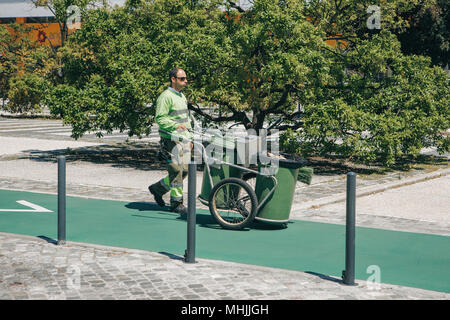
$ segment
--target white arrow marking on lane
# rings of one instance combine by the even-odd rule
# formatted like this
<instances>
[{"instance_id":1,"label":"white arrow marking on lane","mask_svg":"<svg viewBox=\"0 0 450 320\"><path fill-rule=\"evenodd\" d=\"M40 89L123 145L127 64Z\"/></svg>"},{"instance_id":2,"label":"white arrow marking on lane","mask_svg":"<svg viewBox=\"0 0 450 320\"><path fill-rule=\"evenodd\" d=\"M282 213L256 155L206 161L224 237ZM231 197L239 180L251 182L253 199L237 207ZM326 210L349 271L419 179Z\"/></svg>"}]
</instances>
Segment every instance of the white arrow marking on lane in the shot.
<instances>
[{"instance_id":1,"label":"white arrow marking on lane","mask_svg":"<svg viewBox=\"0 0 450 320\"><path fill-rule=\"evenodd\" d=\"M32 208L33 209L0 209L0 212L54 212L38 205L34 204L24 200L20 200L15 202L25 206Z\"/></svg>"}]
</instances>

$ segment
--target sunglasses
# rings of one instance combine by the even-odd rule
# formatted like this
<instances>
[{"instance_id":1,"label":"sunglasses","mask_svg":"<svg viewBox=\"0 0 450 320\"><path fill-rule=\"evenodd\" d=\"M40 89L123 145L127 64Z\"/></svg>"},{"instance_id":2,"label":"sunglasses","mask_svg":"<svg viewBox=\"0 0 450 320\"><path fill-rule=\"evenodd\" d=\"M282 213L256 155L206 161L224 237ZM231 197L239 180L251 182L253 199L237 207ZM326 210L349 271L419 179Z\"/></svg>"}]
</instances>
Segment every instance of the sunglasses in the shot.
<instances>
[{"instance_id":1,"label":"sunglasses","mask_svg":"<svg viewBox=\"0 0 450 320\"><path fill-rule=\"evenodd\" d=\"M179 80L183 81L187 80L187 77L174 77L177 79L181 79Z\"/></svg>"}]
</instances>

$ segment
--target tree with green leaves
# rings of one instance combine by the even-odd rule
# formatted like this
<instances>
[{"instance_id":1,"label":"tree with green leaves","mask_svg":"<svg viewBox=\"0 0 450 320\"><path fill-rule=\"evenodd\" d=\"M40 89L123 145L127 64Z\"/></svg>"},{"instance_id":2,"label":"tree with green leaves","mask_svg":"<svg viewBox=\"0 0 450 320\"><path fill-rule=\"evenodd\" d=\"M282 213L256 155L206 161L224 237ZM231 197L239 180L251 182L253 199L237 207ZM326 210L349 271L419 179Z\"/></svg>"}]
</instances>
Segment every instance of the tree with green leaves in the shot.
<instances>
[{"instance_id":1,"label":"tree with green leaves","mask_svg":"<svg viewBox=\"0 0 450 320\"><path fill-rule=\"evenodd\" d=\"M406 25L399 14L408 9L412 1L380 1L380 28L371 28L374 11L368 10L373 1L341 0L337 1L255 0L250 8L244 9L232 1L132 0L123 8L89 11L83 18L83 25L61 51L66 83L48 89L47 102L54 114L61 115L65 121L73 126L73 136L77 138L87 131L129 130L130 135L145 135L153 123L152 104L167 84L167 73L174 65L183 68L191 80L185 94L189 100L189 108L211 123L238 122L248 129L277 128L284 131L282 143L283 148L306 156L335 154L366 162L379 161L390 166L404 156L417 156L421 148L434 145L441 151L448 151L449 139L439 134L449 127L448 79L441 68L431 66L429 58L404 55L396 36L389 30ZM327 44L331 38L341 42L334 47ZM216 111L206 113L205 107Z\"/></svg>"},{"instance_id":2,"label":"tree with green leaves","mask_svg":"<svg viewBox=\"0 0 450 320\"><path fill-rule=\"evenodd\" d=\"M54 67L54 60L50 58L50 51L48 47L41 46L29 39L27 36L31 28L15 23L9 25L9 31L4 25L0 25L0 93L2 101L2 108L15 113L30 112L35 112L41 110L41 100L45 90L48 85L48 77Z\"/></svg>"},{"instance_id":3,"label":"tree with green leaves","mask_svg":"<svg viewBox=\"0 0 450 320\"><path fill-rule=\"evenodd\" d=\"M3 102L2 108L15 113L29 112L33 113L40 112L43 106L42 101L43 94L46 88L57 82L61 83L64 80L57 48L64 45L69 35L69 24L74 15L86 8L89 2L88 0L34 0L34 5L47 7L55 16L56 20L60 27L61 42L60 46L51 43L50 47L39 44L28 37L33 27L15 23L9 25L9 31L4 25L0 26L0 49L2 53L0 70L1 96Z\"/></svg>"},{"instance_id":4,"label":"tree with green leaves","mask_svg":"<svg viewBox=\"0 0 450 320\"><path fill-rule=\"evenodd\" d=\"M73 128L72 137L78 138L88 131L97 132L98 136L102 135L101 131L110 132L115 129L123 131L129 129L131 135L141 135L149 133L153 119L147 106L152 101L156 99L158 89L167 77L154 68L162 54L158 55L157 42L153 43L145 36L144 31L145 26L139 26L136 21L133 10L121 8L113 10L106 7L98 9L86 11L83 16L82 28L73 34L64 47L59 50L60 55L64 68L64 83L49 89L46 98L46 104L50 107L53 114L62 116L64 122L70 124Z\"/></svg>"},{"instance_id":5,"label":"tree with green leaves","mask_svg":"<svg viewBox=\"0 0 450 320\"><path fill-rule=\"evenodd\" d=\"M446 68L450 62L450 32L449 28L450 18L450 2L445 0L431 0L429 1L420 1L420 3L402 14L403 19L408 22L408 27L402 30L393 30L397 35L402 47L402 51L406 54L413 54L424 55L430 57L434 65L439 65Z\"/></svg>"}]
</instances>

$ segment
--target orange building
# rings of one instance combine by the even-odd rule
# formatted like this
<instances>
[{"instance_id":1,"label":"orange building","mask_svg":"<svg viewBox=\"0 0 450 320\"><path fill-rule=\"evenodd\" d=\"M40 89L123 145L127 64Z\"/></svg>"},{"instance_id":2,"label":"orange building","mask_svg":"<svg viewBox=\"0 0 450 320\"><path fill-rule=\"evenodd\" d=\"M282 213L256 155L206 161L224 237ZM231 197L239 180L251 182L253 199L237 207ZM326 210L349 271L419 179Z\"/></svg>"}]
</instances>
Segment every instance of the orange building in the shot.
<instances>
[{"instance_id":1,"label":"orange building","mask_svg":"<svg viewBox=\"0 0 450 320\"><path fill-rule=\"evenodd\" d=\"M7 25L13 22L23 25L32 29L28 34L29 39L41 44L46 45L50 45L54 47L57 47L61 45L60 27L58 23L54 22L54 17L21 17L19 18L14 18L14 20L9 19L0 18L0 24L5 25L11 32L11 28Z\"/></svg>"},{"instance_id":2,"label":"orange building","mask_svg":"<svg viewBox=\"0 0 450 320\"><path fill-rule=\"evenodd\" d=\"M29 34L29 39L45 45L59 46L61 45L59 24L57 23L51 10L45 7L36 7L32 1L28 0L0 0L0 24L5 25L10 30L9 24L15 22L31 28L32 30Z\"/></svg>"},{"instance_id":3,"label":"orange building","mask_svg":"<svg viewBox=\"0 0 450 320\"><path fill-rule=\"evenodd\" d=\"M36 7L32 0L0 0L0 25L6 25L9 30L8 24L15 22L29 27L33 30L29 34L29 39L36 41L41 44L56 47L61 46L61 34L60 25L56 20L52 11L46 7ZM122 5L126 0L108 0L109 5ZM80 23L75 23L73 22L68 31L71 33L80 27ZM94 4L94 7L98 7L102 4Z\"/></svg>"}]
</instances>

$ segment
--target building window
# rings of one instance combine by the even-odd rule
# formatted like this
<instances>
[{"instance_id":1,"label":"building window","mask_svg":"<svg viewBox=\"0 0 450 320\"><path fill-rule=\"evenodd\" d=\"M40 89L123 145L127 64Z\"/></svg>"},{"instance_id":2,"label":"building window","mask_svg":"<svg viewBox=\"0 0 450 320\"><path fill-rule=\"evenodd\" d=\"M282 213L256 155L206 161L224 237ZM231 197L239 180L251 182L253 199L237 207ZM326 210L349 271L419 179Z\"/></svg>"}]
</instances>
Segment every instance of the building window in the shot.
<instances>
[{"instance_id":1,"label":"building window","mask_svg":"<svg viewBox=\"0 0 450 320\"><path fill-rule=\"evenodd\" d=\"M0 18L0 24L7 24L14 23L16 22L16 18Z\"/></svg>"},{"instance_id":2,"label":"building window","mask_svg":"<svg viewBox=\"0 0 450 320\"><path fill-rule=\"evenodd\" d=\"M26 23L52 23L56 22L56 18L54 17L27 17L26 19Z\"/></svg>"}]
</instances>

